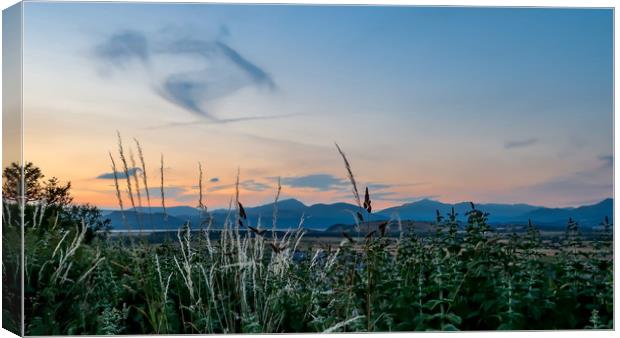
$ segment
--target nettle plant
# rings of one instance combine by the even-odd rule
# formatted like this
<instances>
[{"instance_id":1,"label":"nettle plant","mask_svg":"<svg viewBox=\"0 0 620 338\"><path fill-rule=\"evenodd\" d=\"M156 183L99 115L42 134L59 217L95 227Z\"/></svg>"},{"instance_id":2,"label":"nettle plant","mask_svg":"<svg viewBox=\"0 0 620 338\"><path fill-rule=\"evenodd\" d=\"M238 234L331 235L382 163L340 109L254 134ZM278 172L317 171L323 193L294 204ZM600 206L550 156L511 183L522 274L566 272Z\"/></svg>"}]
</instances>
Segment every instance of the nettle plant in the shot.
<instances>
[{"instance_id":1,"label":"nettle plant","mask_svg":"<svg viewBox=\"0 0 620 338\"><path fill-rule=\"evenodd\" d=\"M158 245L127 235L116 238L88 235L95 219L71 211L72 203L46 212L41 204L30 203L26 209L26 219L34 221L25 225L25 330L28 335L72 334L172 334L193 333L350 332L476 330L613 329L613 225L605 217L594 240L584 240L576 220L569 219L559 250L546 242L534 223L530 221L523 231L506 234L495 230L488 222L489 215L472 204L463 223L453 209L445 215L437 211L432 233L423 234L395 218L384 222L372 222L372 192L366 187L361 195L350 163L342 150L337 146L351 184L354 201L359 210L352 215L353 230L343 232L339 245L300 247L305 233L302 218L297 228L282 233L277 231L278 200L281 188L277 186L272 225L251 224L241 200L238 185L225 222L216 228L202 193L202 164L198 169L200 224L187 223L171 238ZM125 150L119 136L119 157L111 156L113 170L125 172L125 180L115 179L116 194L121 212L127 217L126 206L151 209L151 195L137 195L150 186L140 143L134 141L141 170L134 175L128 175L128 167L136 167L132 151ZM3 217L3 298L9 304L16 296L8 285L18 283L19 252L11 249L10 242L20 238L15 218ZM165 214L163 155L159 176L162 206ZM124 219L132 229L141 229L148 215L131 224L129 216ZM3 313L6 323L19 322L12 313ZM14 211L15 202L3 200L4 210Z\"/></svg>"}]
</instances>

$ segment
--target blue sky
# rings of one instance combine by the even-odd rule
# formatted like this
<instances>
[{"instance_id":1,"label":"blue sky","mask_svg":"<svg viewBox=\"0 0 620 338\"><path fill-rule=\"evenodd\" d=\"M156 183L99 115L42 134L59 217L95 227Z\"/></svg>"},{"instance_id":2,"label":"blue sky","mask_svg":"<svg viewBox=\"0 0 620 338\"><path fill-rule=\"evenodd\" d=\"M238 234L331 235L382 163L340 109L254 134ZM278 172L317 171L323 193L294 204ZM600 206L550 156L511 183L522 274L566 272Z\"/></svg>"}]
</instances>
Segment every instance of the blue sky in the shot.
<instances>
[{"instance_id":1,"label":"blue sky","mask_svg":"<svg viewBox=\"0 0 620 338\"><path fill-rule=\"evenodd\" d=\"M216 182L209 182L216 206L226 205L237 167L241 168L246 198L257 204L272 199L275 176L283 176L284 194L312 203L350 199L348 187L341 181L347 176L332 142L337 141L349 156L359 181L376 187L379 205L387 206L430 196L444 201L519 202L557 206L591 203L612 196L613 133L612 10L596 9L471 8L161 4L27 3L25 7L24 96L31 159L58 176L71 179L80 198L104 205L113 204L109 182L96 178L111 171L106 152L115 149L115 131L140 140L155 171L161 152L168 158L170 187L177 190L180 205L195 198L196 162L200 161ZM67 151L50 154L52 145Z\"/></svg>"}]
</instances>

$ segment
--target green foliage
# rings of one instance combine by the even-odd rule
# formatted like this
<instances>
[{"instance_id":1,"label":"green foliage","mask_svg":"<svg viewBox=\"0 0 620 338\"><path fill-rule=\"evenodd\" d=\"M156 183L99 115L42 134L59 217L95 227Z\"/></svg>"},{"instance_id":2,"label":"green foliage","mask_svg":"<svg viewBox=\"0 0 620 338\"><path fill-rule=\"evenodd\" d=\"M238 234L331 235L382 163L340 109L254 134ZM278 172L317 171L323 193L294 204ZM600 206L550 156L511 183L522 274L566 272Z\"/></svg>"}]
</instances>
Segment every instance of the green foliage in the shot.
<instances>
[{"instance_id":1,"label":"green foliage","mask_svg":"<svg viewBox=\"0 0 620 338\"><path fill-rule=\"evenodd\" d=\"M380 229L352 235L345 233L341 243L334 248L298 248L305 231L300 227L281 238L263 231L241 232L242 209L218 232L193 232L189 223L179 230L176 240L159 245L97 235L109 227L95 207L69 205L49 207L45 204L29 205L25 210L25 335L189 334L210 333L334 332L568 329L613 329L613 249L612 226L606 218L594 241L586 243L575 220L569 220L559 251L542 240L540 233L530 221L524 232L500 233L489 226L487 214L472 205L466 224L460 224L453 209L448 215L438 214L433 233L420 237L409 229L396 238L384 236L386 227L402 226L394 221L380 225ZM20 281L20 252L12 244L20 241L14 202L6 201L3 222L3 297L6 304L15 304ZM356 219L359 230L364 228L365 213L372 212L368 191ZM19 318L5 310L3 317L7 327L16 327ZM43 177L40 172L30 165L31 177Z\"/></svg>"}]
</instances>

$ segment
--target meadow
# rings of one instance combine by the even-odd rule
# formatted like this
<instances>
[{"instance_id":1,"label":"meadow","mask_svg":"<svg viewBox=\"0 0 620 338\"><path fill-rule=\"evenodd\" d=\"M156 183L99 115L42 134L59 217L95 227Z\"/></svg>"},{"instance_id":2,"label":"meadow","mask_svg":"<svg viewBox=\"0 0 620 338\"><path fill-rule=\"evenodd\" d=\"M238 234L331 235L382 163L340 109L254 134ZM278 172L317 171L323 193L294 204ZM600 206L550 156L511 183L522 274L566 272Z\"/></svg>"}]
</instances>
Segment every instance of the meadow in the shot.
<instances>
[{"instance_id":1,"label":"meadow","mask_svg":"<svg viewBox=\"0 0 620 338\"><path fill-rule=\"evenodd\" d=\"M576 221L569 219L558 246L543 240L535 224L531 223L521 232L497 232L488 222L489 215L472 203L465 225L458 222L456 213L437 214L430 233L420 234L396 219L368 226L365 221L372 212L372 193L358 188L353 171L345 154L339 148L359 212L352 216L353 231L345 231L321 245L321 237L306 241L302 218L297 229L277 231L277 203L281 188L276 186L273 224L253 227L247 223L238 185L225 223L215 229L203 200L201 174L199 208L205 211L203 224L185 224L172 239L150 244L143 236L108 236L105 222L98 220L96 207L72 205L71 200L43 203L31 202L23 205L25 217L24 313L26 335L256 333L494 330L613 329L613 225L601 214L601 228L585 240ZM19 205L5 198L3 202L3 327L19 330L19 308L7 306L18 304L21 263L19 249ZM150 201L150 196L139 196L140 186L148 187L147 176L125 175L125 188L120 176L115 178L119 208ZM120 142L120 170L110 153L114 172L127 172L129 166ZM41 190L53 195L63 186L57 182L42 185ZM140 161L146 173L140 147L136 141ZM163 201L163 168L160 181Z\"/></svg>"}]
</instances>

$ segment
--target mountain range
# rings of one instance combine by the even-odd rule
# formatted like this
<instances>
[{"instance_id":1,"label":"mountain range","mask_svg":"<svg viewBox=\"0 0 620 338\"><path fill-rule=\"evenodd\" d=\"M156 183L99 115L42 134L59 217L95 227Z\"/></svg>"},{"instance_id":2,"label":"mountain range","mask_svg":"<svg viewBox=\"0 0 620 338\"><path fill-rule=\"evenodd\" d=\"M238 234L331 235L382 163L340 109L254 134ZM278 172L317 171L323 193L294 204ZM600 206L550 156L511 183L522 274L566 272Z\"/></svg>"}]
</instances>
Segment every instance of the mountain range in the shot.
<instances>
[{"instance_id":1,"label":"mountain range","mask_svg":"<svg viewBox=\"0 0 620 338\"><path fill-rule=\"evenodd\" d=\"M569 218L573 218L583 227L590 228L599 225L605 216L613 219L613 199L609 198L595 204L577 207L559 208L552 208L522 204L477 204L475 208L489 213L489 221L490 225L526 224L530 218L534 223L542 226L563 228ZM335 224L353 224L355 215L360 210L356 205L345 203L321 204L307 205L295 199L288 199L277 202L277 229L297 228L303 215L303 226L309 229L324 230ZM144 229L176 229L188 221L195 225L202 219L199 209L188 206L167 207L165 215L161 207L143 208L136 208L124 211L124 215L127 221L123 221L123 214L117 210L106 210L102 212L103 217L110 219L113 228L120 230L129 228L124 224L132 224L131 229L139 229L139 224L143 225ZM467 211L471 210L471 204L467 202L452 204L426 199L377 211L369 215L364 212L365 221L380 221L398 217L402 220L429 222L435 220L437 210L444 216L454 208L458 220L465 221ZM274 203L252 207L245 207L247 218L246 224L254 226L259 225L264 228L272 228ZM210 212L214 228L221 227L229 214L229 210L217 209ZM229 216L234 220L234 215Z\"/></svg>"}]
</instances>

